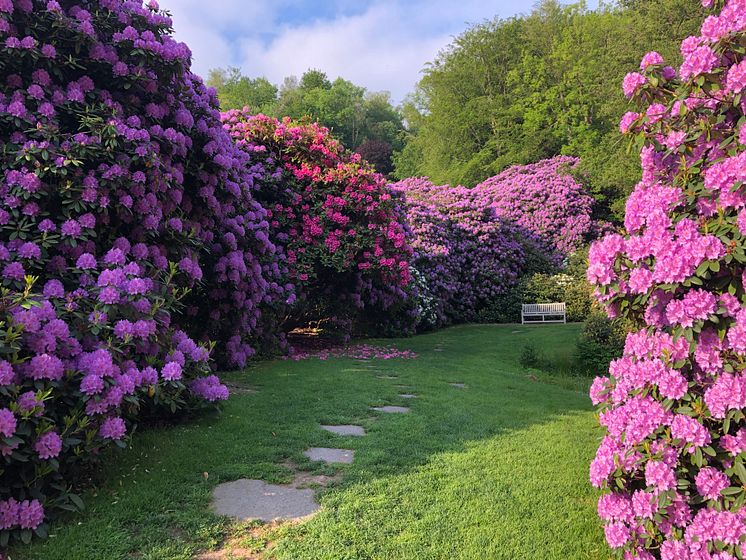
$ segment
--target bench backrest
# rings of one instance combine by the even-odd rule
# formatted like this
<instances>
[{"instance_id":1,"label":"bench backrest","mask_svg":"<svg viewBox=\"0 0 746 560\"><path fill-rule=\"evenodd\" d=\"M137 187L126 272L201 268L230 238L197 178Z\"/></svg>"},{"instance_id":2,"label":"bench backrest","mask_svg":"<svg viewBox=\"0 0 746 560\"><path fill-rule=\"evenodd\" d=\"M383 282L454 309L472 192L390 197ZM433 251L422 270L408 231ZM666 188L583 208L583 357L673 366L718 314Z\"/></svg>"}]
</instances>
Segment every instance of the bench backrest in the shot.
<instances>
[{"instance_id":1,"label":"bench backrest","mask_svg":"<svg viewBox=\"0 0 746 560\"><path fill-rule=\"evenodd\" d=\"M522 304L522 312L525 313L565 313L566 309L566 305L563 301L562 303L552 303L530 304Z\"/></svg>"}]
</instances>

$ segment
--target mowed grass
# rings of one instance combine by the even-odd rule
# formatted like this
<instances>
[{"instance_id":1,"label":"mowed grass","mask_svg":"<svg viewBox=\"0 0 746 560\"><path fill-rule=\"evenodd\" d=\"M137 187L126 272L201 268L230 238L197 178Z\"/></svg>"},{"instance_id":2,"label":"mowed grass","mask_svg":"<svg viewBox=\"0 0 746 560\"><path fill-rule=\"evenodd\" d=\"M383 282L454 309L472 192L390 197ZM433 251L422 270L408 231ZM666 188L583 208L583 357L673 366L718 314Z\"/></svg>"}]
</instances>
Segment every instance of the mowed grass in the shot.
<instances>
[{"instance_id":1,"label":"mowed grass","mask_svg":"<svg viewBox=\"0 0 746 560\"><path fill-rule=\"evenodd\" d=\"M225 540L248 534L245 527L210 513L210 492L217 483L253 477L275 483L290 482L293 473L280 463L291 461L304 469L330 474L336 469L311 463L301 454L309 445L356 449L354 464L340 467L344 479L317 494L323 510L309 521L273 530L267 557L282 559L605 559L609 557L595 513L595 493L587 482L588 466L601 436L585 391L589 380L548 375L522 369L518 362L522 348L529 340L548 357L565 360L572 352L579 325L481 326L458 327L409 339L380 342L420 353L416 360L372 360L364 364L348 359L267 362L227 376L231 381L257 387L258 393L233 395L221 414L180 426L137 432L131 449L115 455L94 495L87 496L88 510L55 525L47 542L14 551L11 558L44 560L189 559L206 550L221 549ZM363 425L369 434L362 438L334 436L319 429L319 424L351 423ZM387 404L410 406L411 414L376 414L368 407ZM265 538L245 537L240 546L263 548ZM417 393L418 399L403 400L399 392ZM449 382L467 383L465 389L450 387ZM376 375L398 376L389 381Z\"/></svg>"}]
</instances>

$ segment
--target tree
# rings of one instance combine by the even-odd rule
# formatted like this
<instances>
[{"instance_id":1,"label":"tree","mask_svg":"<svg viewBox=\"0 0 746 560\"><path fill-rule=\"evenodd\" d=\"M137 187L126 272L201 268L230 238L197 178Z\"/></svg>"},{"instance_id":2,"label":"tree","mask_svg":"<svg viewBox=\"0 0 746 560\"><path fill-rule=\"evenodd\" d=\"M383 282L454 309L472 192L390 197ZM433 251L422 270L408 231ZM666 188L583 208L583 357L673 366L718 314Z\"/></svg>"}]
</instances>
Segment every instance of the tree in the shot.
<instances>
[{"instance_id":1,"label":"tree","mask_svg":"<svg viewBox=\"0 0 746 560\"><path fill-rule=\"evenodd\" d=\"M263 77L252 79L242 75L240 69L233 67L225 69L214 69L209 72L207 85L214 88L219 92L220 104L223 109L237 109L247 106L256 112L263 112L271 110L277 99L278 93L278 88Z\"/></svg>"},{"instance_id":2,"label":"tree","mask_svg":"<svg viewBox=\"0 0 746 560\"><path fill-rule=\"evenodd\" d=\"M240 109L247 105L254 114L263 113L277 118L288 117L299 121L304 119L317 122L328 128L334 137L353 150L369 141L374 142L377 168L390 171L393 165L391 155L383 157L380 148L383 144L389 144L391 151L403 149L405 140L403 120L400 111L393 106L388 92L368 92L362 87L341 78L331 81L325 73L317 69L308 70L299 78L287 77L279 88L263 78L252 79L242 75L238 68L211 70L209 84L217 89L223 109Z\"/></svg>"},{"instance_id":3,"label":"tree","mask_svg":"<svg viewBox=\"0 0 746 560\"><path fill-rule=\"evenodd\" d=\"M383 140L375 139L370 139L363 142L356 150L361 157L375 167L376 171L384 175L389 175L393 169L392 158L393 149L391 145Z\"/></svg>"},{"instance_id":4,"label":"tree","mask_svg":"<svg viewBox=\"0 0 746 560\"><path fill-rule=\"evenodd\" d=\"M651 46L674 62L679 58L677 37L695 32L699 24L689 0L663 0L656 2L633 0L589 10L582 4L563 6L554 0L544 0L529 15L503 20L497 19L474 26L458 37L429 64L417 88L418 103L406 106L417 115L406 120L417 124L408 134L406 146L394 155L396 176L427 175L437 181L472 186L514 164L524 164L561 154L581 157L581 166L602 217L620 217L624 198L639 177L636 157L616 135L618 118L625 111L626 101L617 89L626 72Z\"/></svg>"}]
</instances>

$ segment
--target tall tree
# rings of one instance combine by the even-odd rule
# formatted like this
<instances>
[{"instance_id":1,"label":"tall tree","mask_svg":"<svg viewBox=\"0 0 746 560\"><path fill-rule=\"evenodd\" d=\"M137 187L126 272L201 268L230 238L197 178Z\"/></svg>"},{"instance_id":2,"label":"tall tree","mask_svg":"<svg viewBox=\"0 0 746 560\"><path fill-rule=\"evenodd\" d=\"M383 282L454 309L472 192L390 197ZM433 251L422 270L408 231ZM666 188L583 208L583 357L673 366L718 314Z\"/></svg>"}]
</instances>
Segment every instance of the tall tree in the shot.
<instances>
[{"instance_id":1,"label":"tall tree","mask_svg":"<svg viewBox=\"0 0 746 560\"><path fill-rule=\"evenodd\" d=\"M393 106L388 92L367 92L365 88L339 77L331 81L324 72L314 69L305 72L300 79L288 76L279 88L271 84L264 78L253 79L242 75L238 68L211 70L208 83L217 89L223 110L248 106L253 113L263 113L280 118L288 116L296 120L309 119L325 126L349 149L356 150L362 146L366 147L360 152L376 160L371 162L383 173L388 174L393 167L391 156L394 150L401 150L404 146L404 126L401 112Z\"/></svg>"},{"instance_id":2,"label":"tall tree","mask_svg":"<svg viewBox=\"0 0 746 560\"><path fill-rule=\"evenodd\" d=\"M216 89L219 94L222 109L241 109L247 106L256 112L265 112L277 102L278 88L263 77L252 79L242 75L240 69L233 67L225 69L214 69L209 72L207 85Z\"/></svg>"}]
</instances>

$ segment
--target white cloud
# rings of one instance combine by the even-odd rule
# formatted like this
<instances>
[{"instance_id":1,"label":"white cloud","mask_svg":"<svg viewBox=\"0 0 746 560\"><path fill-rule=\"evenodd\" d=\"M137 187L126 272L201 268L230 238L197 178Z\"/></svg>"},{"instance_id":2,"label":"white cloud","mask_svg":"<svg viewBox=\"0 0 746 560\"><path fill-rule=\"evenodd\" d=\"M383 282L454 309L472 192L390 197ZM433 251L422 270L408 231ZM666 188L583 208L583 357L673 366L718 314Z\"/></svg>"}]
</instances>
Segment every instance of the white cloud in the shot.
<instances>
[{"instance_id":1,"label":"white cloud","mask_svg":"<svg viewBox=\"0 0 746 560\"><path fill-rule=\"evenodd\" d=\"M322 6L311 0L161 0L161 6L172 11L177 39L185 41L193 51L195 71L204 76L214 67L238 66L249 76L264 76L278 84L287 75L299 76L309 68L316 68L325 72L333 79L340 76L373 91L388 90L397 102L413 89L425 64L470 24L498 16L505 17L531 9L531 3L506 0L329 0Z\"/></svg>"},{"instance_id":2,"label":"white cloud","mask_svg":"<svg viewBox=\"0 0 746 560\"><path fill-rule=\"evenodd\" d=\"M425 37L410 34L392 11L383 6L375 6L359 16L340 17L334 20L318 22L299 27L290 27L283 29L266 45L253 40L244 41L240 48L241 58L240 65L249 75L263 75L272 81L279 82L287 75L300 75L309 68L317 68L327 73L331 79L340 76L375 91L384 90L391 91L395 99L400 100L414 86L424 63L432 58L449 40L448 35Z\"/></svg>"}]
</instances>

